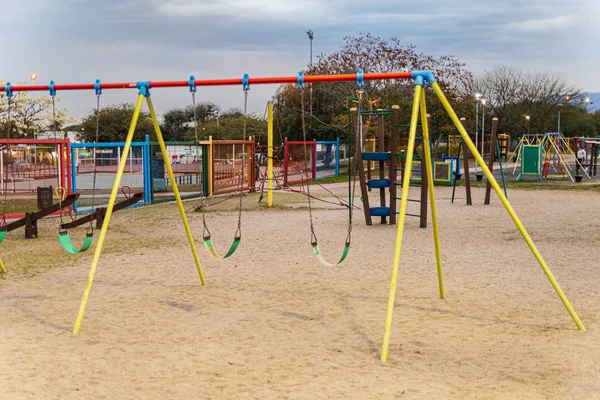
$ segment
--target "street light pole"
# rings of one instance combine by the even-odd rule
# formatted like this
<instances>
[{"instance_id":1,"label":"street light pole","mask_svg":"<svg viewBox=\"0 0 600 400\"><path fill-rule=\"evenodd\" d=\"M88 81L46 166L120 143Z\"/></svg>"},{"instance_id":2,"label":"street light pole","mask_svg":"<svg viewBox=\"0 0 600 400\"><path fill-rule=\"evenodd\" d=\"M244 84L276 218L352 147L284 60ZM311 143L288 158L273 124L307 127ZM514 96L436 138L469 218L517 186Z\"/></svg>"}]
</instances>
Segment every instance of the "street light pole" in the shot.
<instances>
[{"instance_id":1,"label":"street light pole","mask_svg":"<svg viewBox=\"0 0 600 400\"><path fill-rule=\"evenodd\" d=\"M482 108L482 127L481 134L482 138L481 143L481 152L478 148L478 152L479 152L481 156L483 152L483 144L485 141L485 106L486 100L484 99L481 100Z\"/></svg>"},{"instance_id":2,"label":"street light pole","mask_svg":"<svg viewBox=\"0 0 600 400\"><path fill-rule=\"evenodd\" d=\"M478 143L478 124L479 116L478 118L479 110L479 104L481 96L481 94L477 93L475 94L476 102L476 118L475 137L475 145L477 149ZM477 161L475 161L475 172L477 172Z\"/></svg>"},{"instance_id":3,"label":"street light pole","mask_svg":"<svg viewBox=\"0 0 600 400\"><path fill-rule=\"evenodd\" d=\"M309 30L305 33L307 33L310 43L310 66L312 69L313 63L313 45L312 47L313 42L314 34L312 30ZM309 112L311 116L313 112L312 106L313 108L313 97L312 84L310 84L310 97Z\"/></svg>"}]
</instances>

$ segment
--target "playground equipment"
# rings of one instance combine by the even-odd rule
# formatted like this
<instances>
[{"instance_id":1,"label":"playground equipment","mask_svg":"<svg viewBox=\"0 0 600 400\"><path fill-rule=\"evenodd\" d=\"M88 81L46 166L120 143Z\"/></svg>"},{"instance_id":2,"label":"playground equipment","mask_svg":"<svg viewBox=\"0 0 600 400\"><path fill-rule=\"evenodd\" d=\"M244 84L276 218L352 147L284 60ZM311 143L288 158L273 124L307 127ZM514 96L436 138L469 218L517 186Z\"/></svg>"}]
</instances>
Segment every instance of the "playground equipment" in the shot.
<instances>
[{"instance_id":1,"label":"playground equipment","mask_svg":"<svg viewBox=\"0 0 600 400\"><path fill-rule=\"evenodd\" d=\"M463 150L463 159L465 179L466 201L466 205L472 205L472 198L470 181L469 150L464 140L461 140L459 145L456 166L454 173L455 178L453 184L451 203L454 203L456 184L461 174L460 171L461 160L460 151ZM493 117L492 124L492 132L490 140L490 150L488 154L488 168L493 174L495 160L498 159L503 187L504 194L508 199L502 159L502 149L497 138L498 119ZM490 205L491 185L489 178L486 184L486 190L484 202L484 205Z\"/></svg>"},{"instance_id":2,"label":"playground equipment","mask_svg":"<svg viewBox=\"0 0 600 400\"><path fill-rule=\"evenodd\" d=\"M47 139L33 139L9 138L0 140L0 187L4 190L14 193L36 192L37 187L47 187L56 183L57 164L62 186L70 189L70 183L68 179L71 175L70 167L64 158L58 157L59 154L64 154L70 150L70 141L66 139L51 140Z\"/></svg>"},{"instance_id":3,"label":"playground equipment","mask_svg":"<svg viewBox=\"0 0 600 400\"><path fill-rule=\"evenodd\" d=\"M589 174L577 158L567 139L560 133L547 133L543 134L523 134L520 140L516 151L511 159L516 162L513 172L513 176L517 168L521 168L517 180L523 180L525 176L533 176L540 180L552 178L559 178L564 179L567 177L573 182L575 182L575 176L577 171L581 168L586 176L591 179ZM551 168L554 170L555 174L550 173Z\"/></svg>"},{"instance_id":4,"label":"playground equipment","mask_svg":"<svg viewBox=\"0 0 600 400\"><path fill-rule=\"evenodd\" d=\"M362 199L363 201L363 209L367 225L372 225L372 216L377 216L381 218L381 224L387 223L387 217L390 217L390 225L395 217L395 188L396 184L394 171L395 164L392 160L391 151L385 152L384 110L378 110L374 113L372 112L368 115L376 115L378 122L377 133L378 131L378 148L379 152L371 151L372 152L357 151L357 159ZM380 193L380 203L378 207L370 207L368 189L379 189ZM367 168L369 172L373 169L373 163L377 163L379 175L378 179L372 179L365 176L363 161L367 161ZM389 162L389 178L385 178L385 162ZM389 187L389 198L390 207L386 207L386 196L385 191ZM398 107L393 108L393 120L397 122ZM397 137L395 123L393 123L392 133L392 137ZM357 118L353 118L352 121L357 121ZM357 148L361 149L362 145Z\"/></svg>"},{"instance_id":5,"label":"playground equipment","mask_svg":"<svg viewBox=\"0 0 600 400\"><path fill-rule=\"evenodd\" d=\"M413 164L414 146L418 119L420 114L423 131L426 163L431 166L431 157L425 95L424 89L427 82L439 99L454 123L466 144L481 166L484 173L547 277L577 326L581 330L585 330L584 326L516 214L453 110L431 72L423 71L365 74L361 70L357 74L333 75L300 76L249 79L247 75L240 79L210 80L198 80L162 82L112 83L102 85L102 89L138 89L138 96L133 116L115 181L98 241L73 332L75 334L79 332L83 316L107 233L117 194L140 111L144 99L146 100L167 170L173 182L173 187L182 219L202 284L206 283L200 264L193 239L167 153L150 94L151 88L170 87L182 87L218 85L241 85L245 88L252 84L297 83L303 87L305 82L346 81L355 81L364 85L364 80L401 79L414 79L415 86L406 162L406 172L403 178L402 195L390 284L390 288L381 356L382 361L387 361L390 341L392 322L403 237L409 186ZM432 173L427 173L430 201L440 297L444 298L441 260L437 224L437 217ZM11 86L7 83L0 91L4 91L10 96L13 91L26 91L47 90L41 86ZM53 90L79 90L94 89L94 84L60 85L52 84Z\"/></svg>"}]
</instances>

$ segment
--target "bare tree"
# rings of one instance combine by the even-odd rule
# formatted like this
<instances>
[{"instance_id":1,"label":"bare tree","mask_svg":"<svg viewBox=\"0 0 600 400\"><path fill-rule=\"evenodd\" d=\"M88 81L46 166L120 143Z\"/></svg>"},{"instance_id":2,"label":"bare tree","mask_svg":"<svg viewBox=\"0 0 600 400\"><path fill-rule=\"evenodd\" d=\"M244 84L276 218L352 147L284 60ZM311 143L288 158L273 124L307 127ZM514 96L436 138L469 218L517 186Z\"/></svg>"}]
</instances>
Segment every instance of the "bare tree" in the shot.
<instances>
[{"instance_id":1,"label":"bare tree","mask_svg":"<svg viewBox=\"0 0 600 400\"><path fill-rule=\"evenodd\" d=\"M486 109L492 116L499 118L499 129L504 132L509 132L515 135L526 133L529 127L530 133L542 133L549 131L556 130L556 116L560 106L566 103L567 96L575 104L580 101L581 96L578 89L568 84L561 78L552 74L537 72L526 72L513 66L499 65L485 72L474 80L473 84L472 93L479 92L487 100ZM526 116L530 116L529 125Z\"/></svg>"}]
</instances>

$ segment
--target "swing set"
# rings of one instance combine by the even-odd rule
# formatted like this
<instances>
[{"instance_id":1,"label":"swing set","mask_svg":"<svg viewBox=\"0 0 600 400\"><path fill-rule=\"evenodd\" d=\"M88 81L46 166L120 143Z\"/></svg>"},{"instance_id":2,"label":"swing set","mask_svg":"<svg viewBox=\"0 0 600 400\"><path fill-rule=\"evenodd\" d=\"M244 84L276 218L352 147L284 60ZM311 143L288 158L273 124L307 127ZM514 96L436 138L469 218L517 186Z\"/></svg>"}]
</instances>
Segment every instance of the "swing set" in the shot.
<instances>
[{"instance_id":1,"label":"swing set","mask_svg":"<svg viewBox=\"0 0 600 400\"><path fill-rule=\"evenodd\" d=\"M146 101L157 138L173 188L182 220L202 285L207 284L202 270L192 234L166 149L165 144L156 115L150 93L152 88L188 87L193 95L197 86L220 86L229 85L242 86L246 99L250 84L297 84L304 96L304 83L355 81L361 86L368 80L413 80L415 85L405 169L394 252L383 341L381 352L381 361L387 361L391 334L392 323L403 238L417 127L420 117L422 126L424 151L427 165L431 165L431 154L426 105L426 91L435 93L458 130L467 146L478 162L491 185L575 323L580 330L586 329L573 308L489 169L430 71L397 72L389 73L364 73L360 70L355 74L304 76L302 72L296 76L250 79L246 73L242 79L195 80L192 76L189 80L161 82L146 81L138 82L95 84L56 85L52 82L48 87L52 95L57 90L126 89L138 89L138 95L136 104L123 152L98 240L73 332L76 335L80 329L85 309L108 230L120 184L143 101ZM433 231L433 235L440 297L445 298L443 281L433 177L432 172L427 173ZM312 223L312 210L310 206L310 185L307 185L311 223L311 244L318 259L321 255ZM7 84L0 91L31 91L46 90L40 86L19 86L11 87ZM350 204L349 209L349 218L350 222L344 251L340 263L346 257L350 242L352 208ZM272 163L269 161L268 180L268 192L269 204L272 204ZM239 224L233 242L242 236ZM269 157L272 156L272 141L269 140ZM306 127L303 119L303 136L306 137ZM358 123L353 124L355 137ZM272 134L272 121L268 130ZM360 146L355 146L356 151L360 151ZM358 118L355 111L354 119Z\"/></svg>"}]
</instances>

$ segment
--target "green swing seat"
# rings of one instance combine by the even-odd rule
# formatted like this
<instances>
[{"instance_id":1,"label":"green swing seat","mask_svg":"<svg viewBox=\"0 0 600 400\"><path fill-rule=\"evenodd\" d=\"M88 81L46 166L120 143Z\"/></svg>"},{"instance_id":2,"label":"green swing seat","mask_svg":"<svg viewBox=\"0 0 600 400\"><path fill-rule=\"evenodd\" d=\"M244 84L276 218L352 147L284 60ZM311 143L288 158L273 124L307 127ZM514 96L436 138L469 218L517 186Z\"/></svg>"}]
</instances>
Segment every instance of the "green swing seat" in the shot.
<instances>
[{"instance_id":1,"label":"green swing seat","mask_svg":"<svg viewBox=\"0 0 600 400\"><path fill-rule=\"evenodd\" d=\"M346 244L344 248L343 253L341 257L337 263L330 263L324 259L319 249L318 244L314 243L313 246L313 250L314 254L320 263L324 266L328 267L332 267L340 264L344 261L348 254L349 253L350 245L349 243Z\"/></svg>"},{"instance_id":2,"label":"green swing seat","mask_svg":"<svg viewBox=\"0 0 600 400\"><path fill-rule=\"evenodd\" d=\"M91 246L93 242L93 233L87 233L82 245L81 249L76 249L71 240L70 234L66 231L60 231L58 236L60 243L65 250L66 251L71 254L76 254L87 251Z\"/></svg>"},{"instance_id":3,"label":"green swing seat","mask_svg":"<svg viewBox=\"0 0 600 400\"><path fill-rule=\"evenodd\" d=\"M203 241L205 248L210 256L215 259L224 259L229 257L234 254L239 245L240 241L241 241L241 237L235 237L235 238L228 251L224 256L220 256L216 251L210 237L206 237Z\"/></svg>"}]
</instances>

